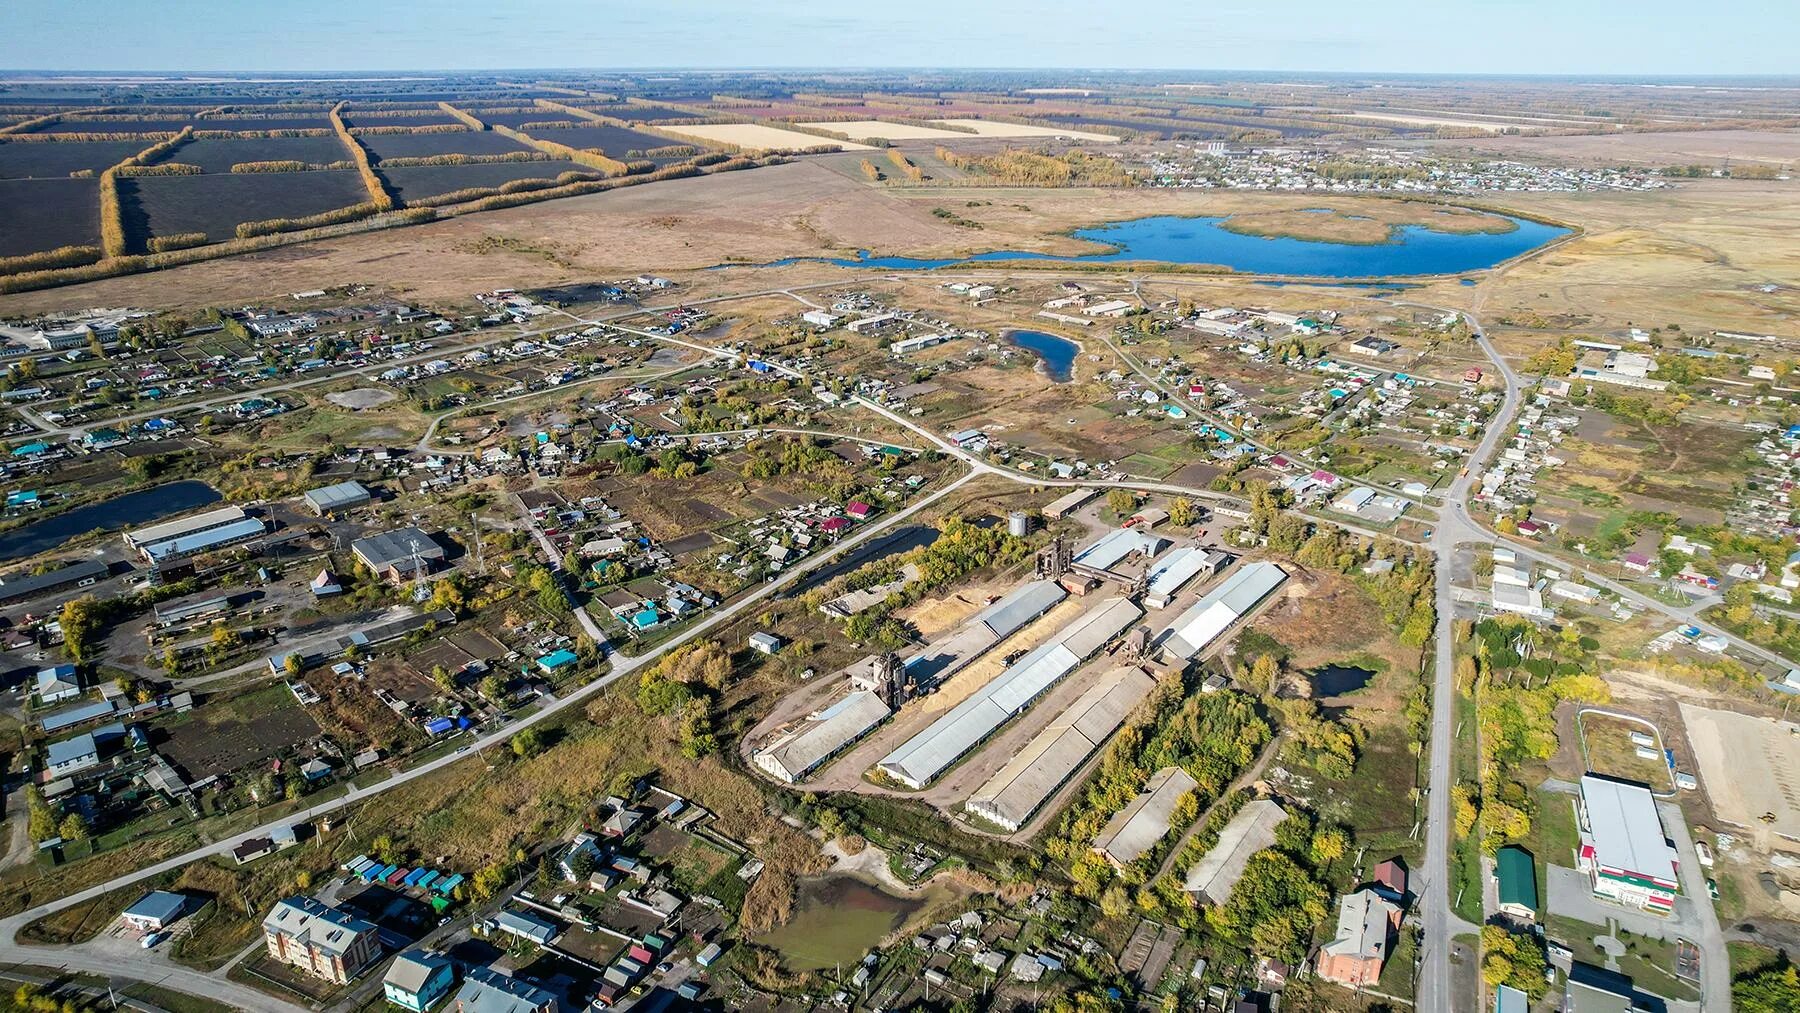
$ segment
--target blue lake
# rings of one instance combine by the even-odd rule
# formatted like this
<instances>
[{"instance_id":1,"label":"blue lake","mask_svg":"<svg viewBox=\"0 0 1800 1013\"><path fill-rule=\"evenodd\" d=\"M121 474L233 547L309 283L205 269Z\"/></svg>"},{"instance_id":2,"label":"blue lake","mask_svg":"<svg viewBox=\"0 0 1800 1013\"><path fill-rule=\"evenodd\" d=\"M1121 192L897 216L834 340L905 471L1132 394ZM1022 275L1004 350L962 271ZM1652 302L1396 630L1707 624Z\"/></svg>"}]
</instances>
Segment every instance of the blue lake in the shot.
<instances>
[{"instance_id":1,"label":"blue lake","mask_svg":"<svg viewBox=\"0 0 1800 1013\"><path fill-rule=\"evenodd\" d=\"M177 482L126 494L33 522L0 536L0 562L56 549L71 539L95 531L139 526L171 515L217 502L222 498L220 492L203 482L190 480Z\"/></svg>"},{"instance_id":2,"label":"blue lake","mask_svg":"<svg viewBox=\"0 0 1800 1013\"><path fill-rule=\"evenodd\" d=\"M1107 252L1065 257L1024 251L990 251L952 259L871 256L862 250L856 258L790 258L756 266L781 266L802 262L824 262L840 266L897 270L922 270L993 261L1040 261L1070 263L1157 262L1176 264L1224 266L1237 272L1339 278L1369 278L1448 274L1486 269L1566 234L1568 229L1505 215L1514 228L1504 233L1441 233L1416 224L1395 228L1388 243L1360 244L1245 235L1221 228L1222 217L1156 216L1074 230L1073 236L1111 246Z\"/></svg>"},{"instance_id":3,"label":"blue lake","mask_svg":"<svg viewBox=\"0 0 1800 1013\"><path fill-rule=\"evenodd\" d=\"M1006 338L1011 344L1029 350L1038 356L1043 363L1046 372L1054 382L1068 382L1072 376L1072 366L1080 347L1074 342L1058 336L1031 330L1015 330L1006 332Z\"/></svg>"}]
</instances>

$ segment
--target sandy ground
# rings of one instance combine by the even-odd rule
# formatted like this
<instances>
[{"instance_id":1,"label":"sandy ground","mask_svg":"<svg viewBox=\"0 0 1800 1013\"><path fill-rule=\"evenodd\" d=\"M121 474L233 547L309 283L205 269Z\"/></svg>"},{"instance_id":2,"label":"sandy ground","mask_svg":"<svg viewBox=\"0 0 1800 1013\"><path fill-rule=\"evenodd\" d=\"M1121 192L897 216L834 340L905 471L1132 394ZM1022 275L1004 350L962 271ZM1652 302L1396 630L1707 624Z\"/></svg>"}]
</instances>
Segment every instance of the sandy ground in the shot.
<instances>
[{"instance_id":1,"label":"sandy ground","mask_svg":"<svg viewBox=\"0 0 1800 1013\"><path fill-rule=\"evenodd\" d=\"M1789 837L1800 836L1800 725L1682 703L1680 709L1699 769L1700 780L1721 819L1753 830L1765 825L1761 817L1770 812L1776 817L1770 828Z\"/></svg>"},{"instance_id":2,"label":"sandy ground","mask_svg":"<svg viewBox=\"0 0 1800 1013\"><path fill-rule=\"evenodd\" d=\"M752 149L800 149L826 144L836 144L849 150L868 150L869 146L847 141L838 141L816 135L759 124L681 124L661 127L665 132L690 136L710 141L716 141Z\"/></svg>"},{"instance_id":3,"label":"sandy ground","mask_svg":"<svg viewBox=\"0 0 1800 1013\"><path fill-rule=\"evenodd\" d=\"M1053 136L1069 137L1101 143L1115 143L1119 141L1118 136L1059 127L1051 127L1010 123L977 119L945 119L932 121L970 128L978 135L990 137L1030 137Z\"/></svg>"},{"instance_id":4,"label":"sandy ground","mask_svg":"<svg viewBox=\"0 0 1800 1013\"><path fill-rule=\"evenodd\" d=\"M972 136L963 132L906 124L891 123L877 120L855 121L824 121L798 124L804 126L834 131L857 139L878 138L890 140L927 139L966 139Z\"/></svg>"}]
</instances>

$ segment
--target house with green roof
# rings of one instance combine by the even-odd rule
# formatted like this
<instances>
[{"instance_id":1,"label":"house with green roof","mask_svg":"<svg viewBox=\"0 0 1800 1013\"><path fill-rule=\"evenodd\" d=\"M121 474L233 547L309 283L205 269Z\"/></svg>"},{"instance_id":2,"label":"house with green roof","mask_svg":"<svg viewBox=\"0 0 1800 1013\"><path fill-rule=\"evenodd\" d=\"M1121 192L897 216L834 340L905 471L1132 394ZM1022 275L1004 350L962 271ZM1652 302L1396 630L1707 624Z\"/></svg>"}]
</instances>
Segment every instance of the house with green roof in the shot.
<instances>
[{"instance_id":1,"label":"house with green roof","mask_svg":"<svg viewBox=\"0 0 1800 1013\"><path fill-rule=\"evenodd\" d=\"M1521 848L1509 845L1498 850L1495 861L1495 874L1500 912L1522 923L1530 924L1535 922L1538 911L1538 896L1534 860L1530 853Z\"/></svg>"}]
</instances>

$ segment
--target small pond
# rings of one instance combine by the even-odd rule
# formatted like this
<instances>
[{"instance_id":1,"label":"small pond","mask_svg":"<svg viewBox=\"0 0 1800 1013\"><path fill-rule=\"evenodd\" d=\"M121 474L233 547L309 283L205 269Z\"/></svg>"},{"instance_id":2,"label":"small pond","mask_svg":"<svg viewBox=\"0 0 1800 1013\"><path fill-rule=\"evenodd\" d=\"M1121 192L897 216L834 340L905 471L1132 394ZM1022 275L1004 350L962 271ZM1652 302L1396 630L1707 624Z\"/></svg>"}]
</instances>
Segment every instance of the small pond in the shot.
<instances>
[{"instance_id":1,"label":"small pond","mask_svg":"<svg viewBox=\"0 0 1800 1013\"><path fill-rule=\"evenodd\" d=\"M786 967L798 971L850 966L923 906L924 901L894 896L865 881L847 875L830 875L801 880L798 886L794 913L788 922L757 938L757 942L778 951Z\"/></svg>"},{"instance_id":2,"label":"small pond","mask_svg":"<svg viewBox=\"0 0 1800 1013\"><path fill-rule=\"evenodd\" d=\"M72 539L97 530L112 530L140 526L162 518L220 501L223 496L215 489L201 481L181 481L122 495L34 522L0 536L0 561L12 560L56 549Z\"/></svg>"},{"instance_id":3,"label":"small pond","mask_svg":"<svg viewBox=\"0 0 1800 1013\"><path fill-rule=\"evenodd\" d=\"M1055 382L1067 382L1071 379L1073 362L1080 350L1076 343L1062 337L1033 330L1014 330L1006 333L1005 337L1011 344L1035 353L1043 364L1047 375Z\"/></svg>"},{"instance_id":4,"label":"small pond","mask_svg":"<svg viewBox=\"0 0 1800 1013\"><path fill-rule=\"evenodd\" d=\"M1339 664L1330 664L1313 669L1308 675L1314 698L1334 697L1362 689L1372 680L1376 673L1371 669Z\"/></svg>"}]
</instances>

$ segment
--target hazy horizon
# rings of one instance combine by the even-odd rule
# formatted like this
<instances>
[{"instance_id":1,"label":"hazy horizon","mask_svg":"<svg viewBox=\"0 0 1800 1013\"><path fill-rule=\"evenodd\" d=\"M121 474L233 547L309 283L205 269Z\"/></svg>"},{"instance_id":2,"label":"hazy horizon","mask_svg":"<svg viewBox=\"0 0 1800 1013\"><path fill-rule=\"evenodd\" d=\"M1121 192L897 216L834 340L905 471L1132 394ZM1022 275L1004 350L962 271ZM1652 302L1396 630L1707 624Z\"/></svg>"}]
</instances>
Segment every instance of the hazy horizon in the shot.
<instances>
[{"instance_id":1,"label":"hazy horizon","mask_svg":"<svg viewBox=\"0 0 1800 1013\"><path fill-rule=\"evenodd\" d=\"M1239 2L1198 9L1170 0L1151 0L1122 11L1064 0L916 1L901 8L846 11L800 0L770 0L749 12L725 0L669 0L653 9L603 0L527 0L500 8L459 0L396 0L379 6L351 0L318 0L298 12L278 5L96 0L76 6L50 0L13 0L0 10L0 66L19 73L369 73L477 73L524 69L666 71L913 70L1228 73L1593 77L1649 79L1792 76L1792 40L1800 36L1800 4L1754 1L1696 14L1670 0L1562 2L1518 0L1424 7L1398 0L1349 5L1323 0L1294 0L1274 11Z\"/></svg>"}]
</instances>

